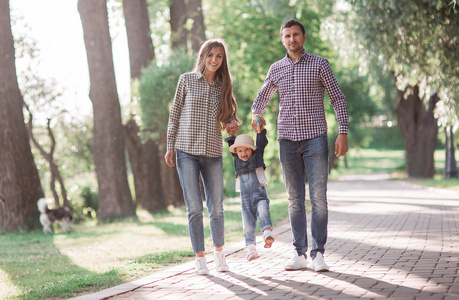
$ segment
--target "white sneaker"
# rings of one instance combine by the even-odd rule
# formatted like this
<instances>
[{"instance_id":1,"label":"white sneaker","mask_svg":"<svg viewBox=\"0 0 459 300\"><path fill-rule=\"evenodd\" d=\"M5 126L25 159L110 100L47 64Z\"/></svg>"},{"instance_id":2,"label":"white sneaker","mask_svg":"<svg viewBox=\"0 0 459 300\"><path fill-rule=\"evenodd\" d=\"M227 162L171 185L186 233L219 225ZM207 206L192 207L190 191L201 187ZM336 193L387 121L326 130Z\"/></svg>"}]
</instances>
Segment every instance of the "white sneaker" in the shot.
<instances>
[{"instance_id":1,"label":"white sneaker","mask_svg":"<svg viewBox=\"0 0 459 300\"><path fill-rule=\"evenodd\" d=\"M226 261L225 255L224 255L223 251L215 251L214 254L214 260L216 267L216 271L221 272L225 272L229 271L229 267Z\"/></svg>"},{"instance_id":2,"label":"white sneaker","mask_svg":"<svg viewBox=\"0 0 459 300\"><path fill-rule=\"evenodd\" d=\"M264 248L271 248L273 241L274 243L274 238L271 230L267 230L263 231L263 238L265 243Z\"/></svg>"},{"instance_id":3,"label":"white sneaker","mask_svg":"<svg viewBox=\"0 0 459 300\"><path fill-rule=\"evenodd\" d=\"M313 265L314 269L316 272L320 272L329 271L329 267L324 261L322 253L318 252L317 252L316 256L313 261Z\"/></svg>"},{"instance_id":4,"label":"white sneaker","mask_svg":"<svg viewBox=\"0 0 459 300\"><path fill-rule=\"evenodd\" d=\"M207 267L207 261L206 257L197 257L195 263L195 274L198 275L205 275L209 274L209 271Z\"/></svg>"},{"instance_id":5,"label":"white sneaker","mask_svg":"<svg viewBox=\"0 0 459 300\"><path fill-rule=\"evenodd\" d=\"M299 256L297 251L295 250L294 249L293 254L291 261L283 268L286 270L294 270L305 269L307 266L307 261L305 255L303 255Z\"/></svg>"},{"instance_id":6,"label":"white sneaker","mask_svg":"<svg viewBox=\"0 0 459 300\"><path fill-rule=\"evenodd\" d=\"M259 256L256 250L256 248L254 244L251 244L247 246L248 251L247 260L250 261L254 260L258 258L259 258Z\"/></svg>"}]
</instances>

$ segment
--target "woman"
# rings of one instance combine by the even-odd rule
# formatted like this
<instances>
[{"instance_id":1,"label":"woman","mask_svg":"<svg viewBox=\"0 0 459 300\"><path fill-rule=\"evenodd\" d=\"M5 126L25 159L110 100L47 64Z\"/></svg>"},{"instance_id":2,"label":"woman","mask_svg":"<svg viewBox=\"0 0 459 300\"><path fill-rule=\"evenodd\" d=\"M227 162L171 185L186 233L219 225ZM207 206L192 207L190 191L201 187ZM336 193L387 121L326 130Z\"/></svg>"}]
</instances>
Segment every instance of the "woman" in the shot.
<instances>
[{"instance_id":1,"label":"woman","mask_svg":"<svg viewBox=\"0 0 459 300\"><path fill-rule=\"evenodd\" d=\"M229 135L235 135L239 130L239 121L236 116L237 106L232 90L232 81L226 53L226 47L223 41L219 39L206 41L201 47L193 71L180 76L168 123L166 163L169 167L174 167L174 156L176 156L178 172L188 214L189 229L193 250L196 255L195 269L197 274L201 275L209 273L205 256L203 220L203 202L201 196L199 177L202 177L206 198L206 203L209 213L211 234L215 251L214 259L217 271L224 272L229 270L223 251L224 239L223 182L223 172L222 161L223 147L221 131L226 129Z\"/></svg>"}]
</instances>

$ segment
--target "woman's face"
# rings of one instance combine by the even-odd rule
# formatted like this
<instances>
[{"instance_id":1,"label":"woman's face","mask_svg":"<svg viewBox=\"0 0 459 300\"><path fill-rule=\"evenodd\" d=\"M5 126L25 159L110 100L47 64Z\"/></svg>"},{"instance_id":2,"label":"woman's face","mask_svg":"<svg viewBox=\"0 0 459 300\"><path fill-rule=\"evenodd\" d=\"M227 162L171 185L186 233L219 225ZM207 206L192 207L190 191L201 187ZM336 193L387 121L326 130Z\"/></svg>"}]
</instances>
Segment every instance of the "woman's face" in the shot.
<instances>
[{"instance_id":1,"label":"woman's face","mask_svg":"<svg viewBox=\"0 0 459 300\"><path fill-rule=\"evenodd\" d=\"M224 50L219 47L214 47L208 54L206 58L205 65L207 73L208 72L214 73L219 69L222 64L224 55L223 51Z\"/></svg>"}]
</instances>

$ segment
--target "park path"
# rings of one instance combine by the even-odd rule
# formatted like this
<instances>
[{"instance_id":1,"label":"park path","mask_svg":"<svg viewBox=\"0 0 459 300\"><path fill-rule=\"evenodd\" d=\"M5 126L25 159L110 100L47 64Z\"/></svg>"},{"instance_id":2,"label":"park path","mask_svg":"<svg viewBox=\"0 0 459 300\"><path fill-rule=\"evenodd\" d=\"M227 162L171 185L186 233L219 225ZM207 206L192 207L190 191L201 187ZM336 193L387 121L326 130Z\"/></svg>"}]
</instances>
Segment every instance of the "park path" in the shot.
<instances>
[{"instance_id":1,"label":"park path","mask_svg":"<svg viewBox=\"0 0 459 300\"><path fill-rule=\"evenodd\" d=\"M308 258L308 269L301 271L284 271L283 266L289 261L292 251L290 229L288 223L274 230L276 241L271 249L258 247L260 258L247 264L245 259L246 253L242 242L224 247L231 272L219 273L212 269L213 262L209 263L210 276L196 276L193 272L194 262L183 264L130 283L72 299L77 300L108 299L127 299L219 299L404 299L459 299L459 191L450 191L423 187L400 181L389 180L386 174L371 174L367 175L349 175L329 183L329 237L324 260L331 266L330 272L318 273L309 268L312 264ZM208 261L212 261L212 255L208 255Z\"/></svg>"}]
</instances>

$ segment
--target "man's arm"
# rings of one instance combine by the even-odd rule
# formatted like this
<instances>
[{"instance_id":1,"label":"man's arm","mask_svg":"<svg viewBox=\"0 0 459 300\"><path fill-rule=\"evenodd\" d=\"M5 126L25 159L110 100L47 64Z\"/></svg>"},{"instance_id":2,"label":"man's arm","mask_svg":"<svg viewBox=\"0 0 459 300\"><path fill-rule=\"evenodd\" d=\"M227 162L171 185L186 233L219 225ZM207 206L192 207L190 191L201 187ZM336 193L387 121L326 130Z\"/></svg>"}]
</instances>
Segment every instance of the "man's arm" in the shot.
<instances>
[{"instance_id":1,"label":"man's arm","mask_svg":"<svg viewBox=\"0 0 459 300\"><path fill-rule=\"evenodd\" d=\"M260 133L263 129L263 128L266 123L262 116L263 113L268 103L278 88L276 84L273 79L273 66L271 66L269 70L263 85L259 91L256 98L254 100L252 107L252 127L256 133Z\"/></svg>"}]
</instances>

